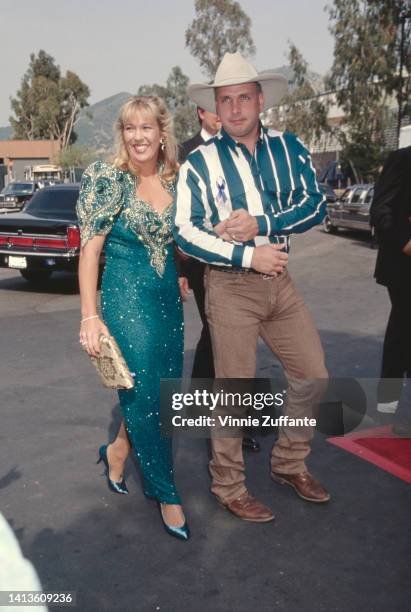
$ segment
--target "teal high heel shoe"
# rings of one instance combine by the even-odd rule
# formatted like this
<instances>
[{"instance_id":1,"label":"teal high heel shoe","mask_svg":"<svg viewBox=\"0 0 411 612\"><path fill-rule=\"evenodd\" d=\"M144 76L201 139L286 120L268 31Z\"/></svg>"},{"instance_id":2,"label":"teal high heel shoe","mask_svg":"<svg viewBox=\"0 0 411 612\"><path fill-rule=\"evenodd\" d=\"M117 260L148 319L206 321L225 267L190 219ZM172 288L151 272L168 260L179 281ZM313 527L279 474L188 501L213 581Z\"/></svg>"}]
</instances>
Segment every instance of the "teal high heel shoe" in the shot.
<instances>
[{"instance_id":1,"label":"teal high heel shoe","mask_svg":"<svg viewBox=\"0 0 411 612\"><path fill-rule=\"evenodd\" d=\"M161 516L163 523L165 529L168 534L179 539L186 541L190 538L191 534L186 520L185 520L184 524L180 527L171 526L167 524L164 518L163 514L162 503L159 503L159 507Z\"/></svg>"},{"instance_id":2,"label":"teal high heel shoe","mask_svg":"<svg viewBox=\"0 0 411 612\"><path fill-rule=\"evenodd\" d=\"M107 445L102 445L99 449L99 457L96 463L99 464L102 460L106 468L106 475L109 488L114 492L123 495L127 495L129 492L126 485L124 476L120 482L116 482L110 479L109 474L109 465L107 455Z\"/></svg>"}]
</instances>

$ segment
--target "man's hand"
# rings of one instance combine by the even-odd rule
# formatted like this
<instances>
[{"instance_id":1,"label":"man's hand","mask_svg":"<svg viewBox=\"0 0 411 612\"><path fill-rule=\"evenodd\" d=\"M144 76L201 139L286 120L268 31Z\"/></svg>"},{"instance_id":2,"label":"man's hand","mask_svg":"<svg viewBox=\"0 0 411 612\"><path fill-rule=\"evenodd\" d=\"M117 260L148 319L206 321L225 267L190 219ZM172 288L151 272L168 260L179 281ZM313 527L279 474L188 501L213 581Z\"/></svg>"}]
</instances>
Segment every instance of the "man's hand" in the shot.
<instances>
[{"instance_id":1,"label":"man's hand","mask_svg":"<svg viewBox=\"0 0 411 612\"><path fill-rule=\"evenodd\" d=\"M215 228L213 228L217 235L224 240L231 242L232 240L231 236L230 236L226 230L226 225L227 221L223 221L213 227Z\"/></svg>"},{"instance_id":2,"label":"man's hand","mask_svg":"<svg viewBox=\"0 0 411 612\"><path fill-rule=\"evenodd\" d=\"M251 215L244 209L239 209L232 212L229 218L226 222L225 229L233 241L234 240L240 242L245 242L254 238L258 233L258 226L256 218Z\"/></svg>"},{"instance_id":3,"label":"man's hand","mask_svg":"<svg viewBox=\"0 0 411 612\"><path fill-rule=\"evenodd\" d=\"M251 263L251 267L255 270L264 274L276 276L285 270L288 260L288 254L282 251L285 245L277 244L269 244L256 247L254 250Z\"/></svg>"},{"instance_id":4,"label":"man's hand","mask_svg":"<svg viewBox=\"0 0 411 612\"><path fill-rule=\"evenodd\" d=\"M191 292L189 285L189 283L187 277L180 276L178 279L180 294L182 301L186 301Z\"/></svg>"},{"instance_id":5,"label":"man's hand","mask_svg":"<svg viewBox=\"0 0 411 612\"><path fill-rule=\"evenodd\" d=\"M408 256L411 256L411 238L407 243L402 250L403 253Z\"/></svg>"},{"instance_id":6,"label":"man's hand","mask_svg":"<svg viewBox=\"0 0 411 612\"><path fill-rule=\"evenodd\" d=\"M177 246L176 248L178 257L183 261L185 261L189 259L191 257L185 253Z\"/></svg>"}]
</instances>

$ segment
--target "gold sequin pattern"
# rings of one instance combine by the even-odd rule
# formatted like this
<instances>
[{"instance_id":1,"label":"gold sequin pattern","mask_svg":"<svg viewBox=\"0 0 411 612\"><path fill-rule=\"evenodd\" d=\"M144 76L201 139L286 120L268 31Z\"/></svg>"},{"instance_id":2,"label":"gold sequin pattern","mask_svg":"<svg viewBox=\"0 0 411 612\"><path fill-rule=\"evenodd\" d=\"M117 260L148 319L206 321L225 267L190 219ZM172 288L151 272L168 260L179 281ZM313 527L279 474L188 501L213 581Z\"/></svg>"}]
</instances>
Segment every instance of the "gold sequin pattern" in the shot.
<instances>
[{"instance_id":1,"label":"gold sequin pattern","mask_svg":"<svg viewBox=\"0 0 411 612\"><path fill-rule=\"evenodd\" d=\"M173 241L172 232L172 207L171 203L161 214L155 211L151 205L136 196L137 178L126 172L116 169L112 165L102 162L96 162L87 168L83 175L79 199L77 205L77 211L81 234L81 242L83 247L94 235L107 235L110 231L117 215L121 214L125 224L145 246L148 252L151 265L159 276L163 276L167 253L167 245ZM174 182L163 180L160 173L160 180L162 185L168 192L173 194L175 190Z\"/></svg>"}]
</instances>

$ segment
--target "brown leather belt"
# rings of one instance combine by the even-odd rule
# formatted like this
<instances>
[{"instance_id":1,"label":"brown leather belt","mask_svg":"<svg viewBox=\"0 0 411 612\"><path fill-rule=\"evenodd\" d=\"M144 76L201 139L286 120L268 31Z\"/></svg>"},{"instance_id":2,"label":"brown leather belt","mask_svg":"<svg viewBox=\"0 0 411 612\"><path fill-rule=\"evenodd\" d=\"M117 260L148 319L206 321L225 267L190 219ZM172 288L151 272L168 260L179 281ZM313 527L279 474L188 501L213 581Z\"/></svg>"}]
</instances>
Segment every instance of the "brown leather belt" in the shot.
<instances>
[{"instance_id":1,"label":"brown leather belt","mask_svg":"<svg viewBox=\"0 0 411 612\"><path fill-rule=\"evenodd\" d=\"M251 268L247 268L226 266L220 266L212 264L208 264L209 268L210 269L228 273L235 274L242 274L246 275L251 274L255 275L260 276L265 279L272 279L276 277L261 273Z\"/></svg>"}]
</instances>

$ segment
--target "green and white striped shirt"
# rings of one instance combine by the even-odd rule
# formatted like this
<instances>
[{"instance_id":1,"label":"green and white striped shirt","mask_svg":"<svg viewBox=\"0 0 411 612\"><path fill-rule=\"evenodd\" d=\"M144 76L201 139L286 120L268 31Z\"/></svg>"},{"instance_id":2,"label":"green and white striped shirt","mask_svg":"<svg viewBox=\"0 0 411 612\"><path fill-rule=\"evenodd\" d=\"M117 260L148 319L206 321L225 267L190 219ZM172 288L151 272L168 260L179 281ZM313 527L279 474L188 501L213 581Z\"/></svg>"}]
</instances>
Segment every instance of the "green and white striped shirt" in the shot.
<instances>
[{"instance_id":1,"label":"green and white striped shirt","mask_svg":"<svg viewBox=\"0 0 411 612\"><path fill-rule=\"evenodd\" d=\"M309 152L295 135L261 127L254 154L250 154L246 147L232 139L224 130L191 153L180 169L177 183L174 224L174 237L181 250L189 255L207 263L250 268L254 247L270 243L284 243L285 250L289 250L289 234L301 233L321 222L325 214L326 201L318 186ZM213 229L218 223L227 219L232 211L243 208L256 218L258 225L258 234L254 239L244 243L226 241L217 236Z\"/></svg>"}]
</instances>

